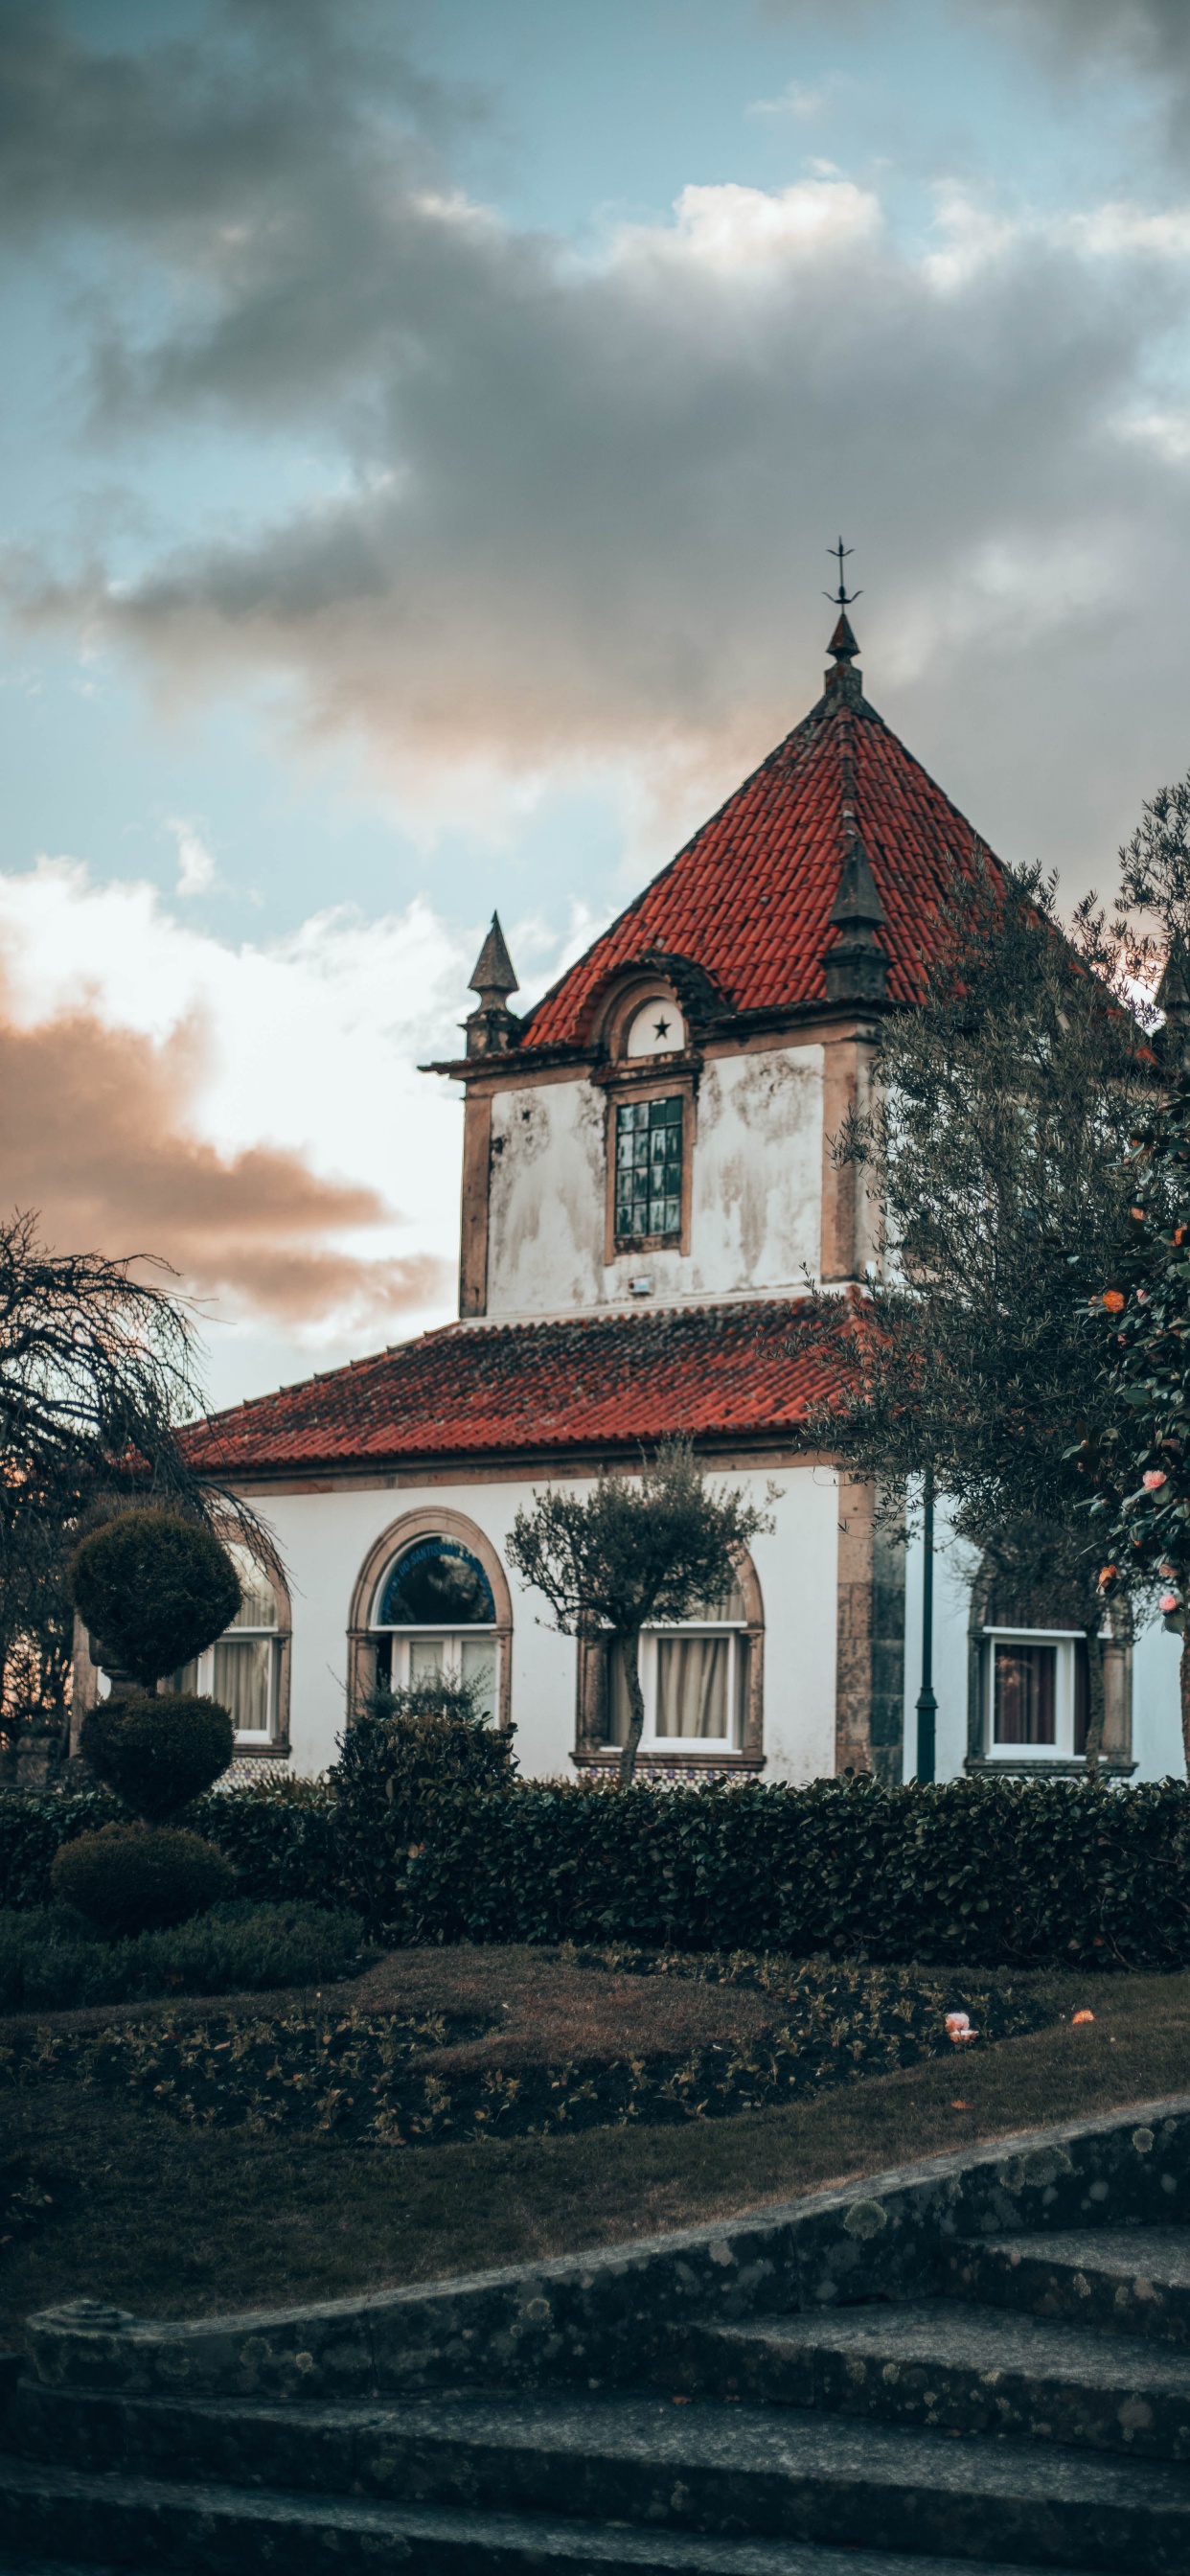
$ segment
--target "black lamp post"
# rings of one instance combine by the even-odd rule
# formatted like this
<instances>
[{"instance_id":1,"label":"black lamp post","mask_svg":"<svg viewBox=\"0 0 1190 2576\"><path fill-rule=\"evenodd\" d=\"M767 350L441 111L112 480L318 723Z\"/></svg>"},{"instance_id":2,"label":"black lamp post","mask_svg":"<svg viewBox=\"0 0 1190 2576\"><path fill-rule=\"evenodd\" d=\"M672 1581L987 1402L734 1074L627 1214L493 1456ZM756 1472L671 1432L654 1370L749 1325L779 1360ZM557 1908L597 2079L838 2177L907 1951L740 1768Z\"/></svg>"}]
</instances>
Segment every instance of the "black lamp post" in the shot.
<instances>
[{"instance_id":1,"label":"black lamp post","mask_svg":"<svg viewBox=\"0 0 1190 2576\"><path fill-rule=\"evenodd\" d=\"M924 1556L923 1561L922 1638L921 1684L916 1704L917 1722L916 1778L920 1782L934 1782L936 1774L936 1725L937 1701L932 1682L934 1533L934 1481L932 1467L925 1473L923 1515Z\"/></svg>"}]
</instances>

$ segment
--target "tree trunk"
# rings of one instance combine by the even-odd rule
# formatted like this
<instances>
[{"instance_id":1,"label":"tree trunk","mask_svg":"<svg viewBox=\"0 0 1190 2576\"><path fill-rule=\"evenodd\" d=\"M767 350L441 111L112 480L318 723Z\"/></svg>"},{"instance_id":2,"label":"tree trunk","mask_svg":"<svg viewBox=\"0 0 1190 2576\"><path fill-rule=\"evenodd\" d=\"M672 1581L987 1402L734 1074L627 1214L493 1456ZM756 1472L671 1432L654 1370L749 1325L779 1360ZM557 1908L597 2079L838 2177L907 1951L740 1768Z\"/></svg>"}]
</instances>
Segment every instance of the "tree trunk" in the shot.
<instances>
[{"instance_id":1,"label":"tree trunk","mask_svg":"<svg viewBox=\"0 0 1190 2576\"><path fill-rule=\"evenodd\" d=\"M631 1713L628 1737L621 1751L619 1767L619 1782L621 1786L629 1785L633 1777L636 1756L644 1726L645 1711L639 1673L639 1631L619 1636L613 1650L619 1653Z\"/></svg>"},{"instance_id":2,"label":"tree trunk","mask_svg":"<svg viewBox=\"0 0 1190 2576\"><path fill-rule=\"evenodd\" d=\"M1190 1617L1183 1632L1183 1643L1180 1661L1180 1696L1181 1724L1184 1758L1188 1778L1190 1778Z\"/></svg>"},{"instance_id":3,"label":"tree trunk","mask_svg":"<svg viewBox=\"0 0 1190 2576\"><path fill-rule=\"evenodd\" d=\"M1085 1755L1086 1770L1090 1777L1097 1777L1102 1748L1105 1722L1105 1697L1102 1644L1097 1619L1088 1625L1086 1633L1088 1671L1088 1722Z\"/></svg>"}]
</instances>

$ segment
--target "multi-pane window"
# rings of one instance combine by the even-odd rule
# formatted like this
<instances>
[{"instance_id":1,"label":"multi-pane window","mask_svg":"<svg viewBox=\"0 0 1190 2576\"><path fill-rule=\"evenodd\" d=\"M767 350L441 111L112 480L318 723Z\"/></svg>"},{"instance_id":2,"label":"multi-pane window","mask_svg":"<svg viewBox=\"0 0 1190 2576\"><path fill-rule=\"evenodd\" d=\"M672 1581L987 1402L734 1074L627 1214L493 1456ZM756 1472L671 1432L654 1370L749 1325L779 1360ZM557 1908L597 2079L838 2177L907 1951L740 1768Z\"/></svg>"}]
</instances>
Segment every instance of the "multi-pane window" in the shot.
<instances>
[{"instance_id":1,"label":"multi-pane window","mask_svg":"<svg viewBox=\"0 0 1190 2576\"><path fill-rule=\"evenodd\" d=\"M746 1612L738 1583L723 1600L705 1603L686 1621L667 1629L648 1629L642 1634L639 1667L646 1712L643 1746L659 1752L679 1746L734 1750L741 1746L747 1693L748 1643ZM613 1744L627 1741L631 1711L619 1649L609 1651L607 1667L607 1737Z\"/></svg>"},{"instance_id":2,"label":"multi-pane window","mask_svg":"<svg viewBox=\"0 0 1190 2576\"><path fill-rule=\"evenodd\" d=\"M616 1111L615 1233L618 1241L681 1236L683 1099L679 1096L620 1104Z\"/></svg>"},{"instance_id":3,"label":"multi-pane window","mask_svg":"<svg viewBox=\"0 0 1190 2576\"><path fill-rule=\"evenodd\" d=\"M479 1711L491 1720L496 1715L498 1648L495 1605L488 1576L475 1556L451 1535L432 1533L420 1537L402 1551L381 1581L375 1613L378 1679L400 1689L439 1679L472 1687Z\"/></svg>"},{"instance_id":4,"label":"multi-pane window","mask_svg":"<svg viewBox=\"0 0 1190 2576\"><path fill-rule=\"evenodd\" d=\"M271 1582L243 1549L231 1548L241 1586L241 1604L228 1630L205 1654L173 1676L173 1689L208 1694L230 1712L238 1742L265 1745L276 1735L280 1657L276 1601Z\"/></svg>"}]
</instances>

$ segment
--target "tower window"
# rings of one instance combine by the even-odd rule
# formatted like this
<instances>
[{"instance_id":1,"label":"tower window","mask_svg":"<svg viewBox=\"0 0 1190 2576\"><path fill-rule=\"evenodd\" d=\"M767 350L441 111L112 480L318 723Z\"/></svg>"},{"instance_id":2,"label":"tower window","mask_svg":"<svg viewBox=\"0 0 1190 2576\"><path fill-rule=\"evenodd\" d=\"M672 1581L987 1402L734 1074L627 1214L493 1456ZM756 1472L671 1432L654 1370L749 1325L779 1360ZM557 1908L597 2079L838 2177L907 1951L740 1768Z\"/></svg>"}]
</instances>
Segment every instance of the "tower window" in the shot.
<instances>
[{"instance_id":1,"label":"tower window","mask_svg":"<svg viewBox=\"0 0 1190 2576\"><path fill-rule=\"evenodd\" d=\"M615 1235L619 1243L680 1237L683 1145L683 1100L681 1094L667 1098L621 1103L616 1112Z\"/></svg>"}]
</instances>

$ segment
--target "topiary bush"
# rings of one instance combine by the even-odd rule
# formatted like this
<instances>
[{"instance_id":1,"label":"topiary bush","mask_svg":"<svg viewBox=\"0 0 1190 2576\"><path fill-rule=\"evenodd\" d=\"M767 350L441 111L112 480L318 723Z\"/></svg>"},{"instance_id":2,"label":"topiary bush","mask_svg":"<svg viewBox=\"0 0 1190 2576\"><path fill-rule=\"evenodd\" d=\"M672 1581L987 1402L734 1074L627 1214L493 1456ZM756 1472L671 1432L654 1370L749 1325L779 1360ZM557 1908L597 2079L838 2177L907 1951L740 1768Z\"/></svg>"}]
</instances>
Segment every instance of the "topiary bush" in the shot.
<instances>
[{"instance_id":1,"label":"topiary bush","mask_svg":"<svg viewBox=\"0 0 1190 2576\"><path fill-rule=\"evenodd\" d=\"M440 1681L401 1691L377 1691L343 1740L341 1761L334 1775L337 1834L345 1892L370 1921L398 1922L413 1865L427 1844L450 1846L457 1867L466 1867L457 1836L512 1787L516 1772L511 1730L495 1730L478 1712L472 1691Z\"/></svg>"},{"instance_id":2,"label":"topiary bush","mask_svg":"<svg viewBox=\"0 0 1190 2576\"><path fill-rule=\"evenodd\" d=\"M240 1582L228 1553L209 1530L174 1513L136 1509L118 1514L81 1541L70 1561L74 1604L91 1634L97 1660L110 1670L127 1671L146 1688L202 1653L229 1625L242 1601Z\"/></svg>"},{"instance_id":3,"label":"topiary bush","mask_svg":"<svg viewBox=\"0 0 1190 2576\"><path fill-rule=\"evenodd\" d=\"M86 1713L79 1746L90 1768L137 1814L152 1823L161 1822L210 1788L229 1766L234 1754L234 1727L228 1711L210 1697L177 1694L162 1698L149 1696L108 1699Z\"/></svg>"},{"instance_id":4,"label":"topiary bush","mask_svg":"<svg viewBox=\"0 0 1190 2576\"><path fill-rule=\"evenodd\" d=\"M47 1906L0 1913L0 2012L61 2010L176 1994L210 1996L325 1984L355 1976L367 1961L359 1915L300 1903L257 1905L234 1899L176 1927L123 1939L104 1939L74 1908Z\"/></svg>"},{"instance_id":5,"label":"topiary bush","mask_svg":"<svg viewBox=\"0 0 1190 2576\"><path fill-rule=\"evenodd\" d=\"M235 1870L213 1844L187 1831L111 1825L62 1845L51 1869L51 1892L58 1903L74 1907L102 1932L115 1938L179 1925L235 1892Z\"/></svg>"}]
</instances>

